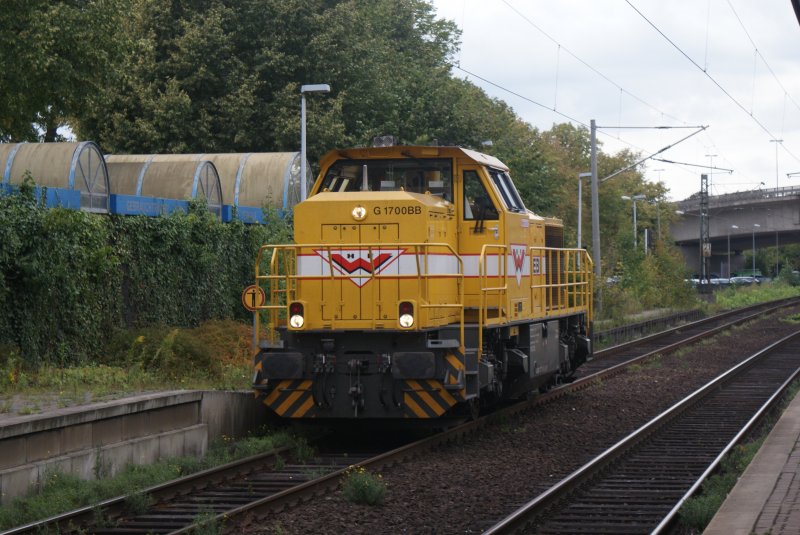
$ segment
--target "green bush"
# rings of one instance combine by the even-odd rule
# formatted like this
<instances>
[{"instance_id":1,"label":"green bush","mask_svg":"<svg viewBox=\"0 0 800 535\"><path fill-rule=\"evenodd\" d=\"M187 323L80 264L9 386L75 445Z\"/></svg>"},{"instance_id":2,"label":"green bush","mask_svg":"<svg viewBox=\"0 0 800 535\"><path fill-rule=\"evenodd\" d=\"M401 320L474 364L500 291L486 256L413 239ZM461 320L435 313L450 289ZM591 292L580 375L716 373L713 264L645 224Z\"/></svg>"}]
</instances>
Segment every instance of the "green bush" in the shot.
<instances>
[{"instance_id":1,"label":"green bush","mask_svg":"<svg viewBox=\"0 0 800 535\"><path fill-rule=\"evenodd\" d=\"M18 194L0 196L0 367L5 367L10 355L15 355L28 367L35 368L45 364L65 366L95 361L110 343L110 351L134 348L130 340L119 340L119 330L154 326L193 327L207 320L227 318L246 319L250 316L239 303L242 289L253 282L255 257L261 244L291 241L291 222L267 211L267 225L245 225L239 221L224 224L214 217L201 202L192 202L188 214L180 212L162 217L100 215L58 208L48 209L36 200L32 183L25 183ZM179 355L191 354L200 367L207 363L207 354L197 343L178 332L172 339L161 335L163 367L178 369Z\"/></svg>"},{"instance_id":2,"label":"green bush","mask_svg":"<svg viewBox=\"0 0 800 535\"><path fill-rule=\"evenodd\" d=\"M619 261L614 271L619 279L619 284L604 285L601 318L622 321L625 317L645 310L660 308L682 309L692 307L697 303L693 289L683 281L687 276L685 264L678 249L663 242L658 242L655 249L647 254L626 244L623 239Z\"/></svg>"},{"instance_id":3,"label":"green bush","mask_svg":"<svg viewBox=\"0 0 800 535\"><path fill-rule=\"evenodd\" d=\"M118 259L109 245L108 229L104 218L88 213L63 209L46 209L35 201L32 190L23 188L19 195L0 196L0 228L4 228L0 251L0 341L0 345L16 348L28 366L47 362L84 362L115 323L120 303L115 298L115 289L119 284Z\"/></svg>"},{"instance_id":4,"label":"green bush","mask_svg":"<svg viewBox=\"0 0 800 535\"><path fill-rule=\"evenodd\" d=\"M342 484L343 494L348 501L358 504L364 504L372 506L382 504L384 500L386 490L386 486L380 474L375 475L367 471L362 467L354 467L346 471Z\"/></svg>"}]
</instances>

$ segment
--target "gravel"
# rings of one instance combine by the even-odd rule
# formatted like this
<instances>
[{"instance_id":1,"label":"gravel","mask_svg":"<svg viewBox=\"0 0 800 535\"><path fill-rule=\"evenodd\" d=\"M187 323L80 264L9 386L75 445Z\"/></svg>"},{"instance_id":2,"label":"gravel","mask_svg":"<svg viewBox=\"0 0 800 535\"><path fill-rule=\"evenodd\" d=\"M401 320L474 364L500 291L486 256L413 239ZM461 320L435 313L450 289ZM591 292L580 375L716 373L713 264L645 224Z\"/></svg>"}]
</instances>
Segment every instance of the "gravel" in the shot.
<instances>
[{"instance_id":1,"label":"gravel","mask_svg":"<svg viewBox=\"0 0 800 535\"><path fill-rule=\"evenodd\" d=\"M620 374L503 423L492 426L479 436L381 472L387 488L384 504L374 507L352 504L344 499L340 490L260 521L255 519L229 528L231 532L254 534L370 534L393 533L434 534L479 533L591 459L613 444L713 378L767 345L797 330L797 324L776 321L777 317L798 314L798 308L764 318L715 337L677 355L667 356Z\"/></svg>"}]
</instances>

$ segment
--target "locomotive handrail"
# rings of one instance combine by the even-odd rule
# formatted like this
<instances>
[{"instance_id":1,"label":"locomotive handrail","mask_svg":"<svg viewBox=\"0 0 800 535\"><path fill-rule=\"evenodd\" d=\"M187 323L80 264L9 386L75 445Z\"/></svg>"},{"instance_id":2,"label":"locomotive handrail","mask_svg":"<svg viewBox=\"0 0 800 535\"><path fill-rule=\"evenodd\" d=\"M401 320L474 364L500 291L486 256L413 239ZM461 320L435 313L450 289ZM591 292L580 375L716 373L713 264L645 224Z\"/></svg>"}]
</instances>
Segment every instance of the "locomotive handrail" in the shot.
<instances>
[{"instance_id":1,"label":"locomotive handrail","mask_svg":"<svg viewBox=\"0 0 800 535\"><path fill-rule=\"evenodd\" d=\"M255 309L269 312L273 330L281 321L281 313L288 322L288 304L297 298L297 282L306 279L346 280L360 279L416 279L418 283L418 293L421 299L417 304L419 309L458 309L459 337L459 346L463 352L464 346L464 272L463 260L449 243L401 242L388 244L382 243L367 243L312 244L270 244L261 246L256 259L255 279L257 285L268 285L269 302L264 303ZM321 250L331 257L331 252L343 249L353 249L367 252L372 268L369 273L360 273L356 274L337 272L331 261L319 273L305 274L298 273L297 253L302 250L312 250L319 255ZM403 273L395 272L388 274L376 272L375 255L373 251L387 248L387 244L393 248L404 249L403 254L410 252L414 255L416 268L414 273ZM444 277L454 279L458 287L458 302L431 303L430 279ZM442 254L451 256L456 266L456 272L431 273L429 259L432 254ZM272 249L268 274L260 274L260 268L264 254ZM371 321L373 329L380 320L373 313ZM433 253L438 248L442 253ZM259 324L257 312L257 329Z\"/></svg>"},{"instance_id":2,"label":"locomotive handrail","mask_svg":"<svg viewBox=\"0 0 800 535\"><path fill-rule=\"evenodd\" d=\"M478 315L478 337L477 352L478 360L481 359L483 344L483 327L489 323L487 302L486 303L489 292L496 292L497 298L498 321L502 321L502 319L507 312L507 303L503 303L503 298L507 296L507 250L507 246L499 244L484 244L482 247L478 264L480 287L480 299ZM486 286L487 270L486 262L487 252L491 249L495 249L499 252L494 255L498 263L497 277L505 282L502 286L491 287Z\"/></svg>"},{"instance_id":3,"label":"locomotive handrail","mask_svg":"<svg viewBox=\"0 0 800 535\"><path fill-rule=\"evenodd\" d=\"M548 315L556 311L563 313L565 309L588 307L588 321L592 319L592 298L593 287L592 283L593 265L591 258L584 249L532 246L527 250L533 264L533 258L543 258L539 256L544 252L546 260L544 266L540 266L540 273L535 273L531 268L531 303L538 302L543 303L543 313ZM545 284L533 284L533 275L544 276ZM548 266L559 266L554 275ZM548 275L556 277L556 283L548 279ZM534 298L535 294L540 296L539 301ZM569 298L573 298L571 306ZM562 282L562 275L566 279Z\"/></svg>"},{"instance_id":4,"label":"locomotive handrail","mask_svg":"<svg viewBox=\"0 0 800 535\"><path fill-rule=\"evenodd\" d=\"M591 322L592 316L592 261L585 249L530 246L526 251L531 267L529 275L531 281L529 300L532 308L541 304L543 316L561 315L572 310L583 308L587 308L587 320ZM497 295L498 314L496 322L508 321L508 303L502 300L507 297L508 286L487 286L487 277L497 277L504 281L508 281L507 264L508 246L499 244L484 244L479 259L480 301L478 317L478 357L480 358L483 346L483 328L490 323L488 301L493 292ZM487 261L488 256L494 256L498 264L497 274L489 275ZM534 282L534 277L543 277L544 283ZM551 270L550 266L559 266Z\"/></svg>"}]
</instances>

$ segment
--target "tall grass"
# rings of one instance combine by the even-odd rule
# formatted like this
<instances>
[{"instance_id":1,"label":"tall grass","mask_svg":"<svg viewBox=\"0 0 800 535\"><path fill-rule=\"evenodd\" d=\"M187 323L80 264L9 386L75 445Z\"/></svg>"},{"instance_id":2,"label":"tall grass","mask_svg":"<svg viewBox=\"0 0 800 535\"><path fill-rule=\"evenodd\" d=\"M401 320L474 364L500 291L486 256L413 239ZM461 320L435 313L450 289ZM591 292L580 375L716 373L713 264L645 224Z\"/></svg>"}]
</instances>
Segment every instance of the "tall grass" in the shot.
<instances>
[{"instance_id":1,"label":"tall grass","mask_svg":"<svg viewBox=\"0 0 800 535\"><path fill-rule=\"evenodd\" d=\"M756 284L748 286L733 286L720 290L715 293L716 308L723 309L727 309L738 308L774 300L800 296L800 286L793 286L780 281L774 281L770 283Z\"/></svg>"}]
</instances>

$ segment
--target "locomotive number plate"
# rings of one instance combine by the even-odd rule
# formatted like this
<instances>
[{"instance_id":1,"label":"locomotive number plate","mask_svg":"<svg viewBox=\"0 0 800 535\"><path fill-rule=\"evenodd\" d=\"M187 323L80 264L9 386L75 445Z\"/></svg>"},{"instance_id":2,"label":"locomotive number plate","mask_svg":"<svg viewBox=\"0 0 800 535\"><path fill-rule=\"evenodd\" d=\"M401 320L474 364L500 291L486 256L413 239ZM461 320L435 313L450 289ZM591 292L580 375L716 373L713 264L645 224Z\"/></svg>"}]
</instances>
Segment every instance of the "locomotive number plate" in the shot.
<instances>
[{"instance_id":1,"label":"locomotive number plate","mask_svg":"<svg viewBox=\"0 0 800 535\"><path fill-rule=\"evenodd\" d=\"M415 205L409 206L375 206L372 212L376 215L420 215L422 212L422 207Z\"/></svg>"}]
</instances>

